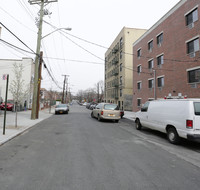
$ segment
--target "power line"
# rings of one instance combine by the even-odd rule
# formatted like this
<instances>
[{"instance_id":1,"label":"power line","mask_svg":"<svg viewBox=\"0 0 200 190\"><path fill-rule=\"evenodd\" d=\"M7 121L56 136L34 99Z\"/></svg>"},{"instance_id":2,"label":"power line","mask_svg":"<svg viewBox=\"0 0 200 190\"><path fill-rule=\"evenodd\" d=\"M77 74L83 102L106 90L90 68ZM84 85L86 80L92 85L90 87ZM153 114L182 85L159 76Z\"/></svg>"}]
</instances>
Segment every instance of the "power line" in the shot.
<instances>
[{"instance_id":1,"label":"power line","mask_svg":"<svg viewBox=\"0 0 200 190\"><path fill-rule=\"evenodd\" d=\"M25 25L20 21L14 17L9 13L1 7L0 8L2 11L3 11L13 19L21 25L28 29L29 30L35 33L37 32L33 30L32 29Z\"/></svg>"},{"instance_id":2,"label":"power line","mask_svg":"<svg viewBox=\"0 0 200 190\"><path fill-rule=\"evenodd\" d=\"M10 30L1 22L0 23L8 32L9 32L16 38L24 45L35 54L37 54L27 45L18 37Z\"/></svg>"},{"instance_id":3,"label":"power line","mask_svg":"<svg viewBox=\"0 0 200 190\"><path fill-rule=\"evenodd\" d=\"M96 62L88 61L77 60L69 59L59 58L47 57L43 57L49 59L53 59L62 61L66 61L77 62L87 63L96 64L104 65L105 63Z\"/></svg>"},{"instance_id":4,"label":"power line","mask_svg":"<svg viewBox=\"0 0 200 190\"><path fill-rule=\"evenodd\" d=\"M78 39L87 43L103 48L108 50L112 50L112 48L105 47L105 46L92 42L82 38L76 36L69 33L65 31L61 31L64 33L68 35ZM199 60L188 61L176 59L172 59L164 58L163 60L167 61L180 62L196 62ZM130 53L129 53L122 51L123 54L125 54L133 56L137 56L136 54ZM143 58L147 59L151 59L153 57L144 56L140 56ZM48 24L55 29L56 27L49 23L45 21L44 22Z\"/></svg>"},{"instance_id":5,"label":"power line","mask_svg":"<svg viewBox=\"0 0 200 190\"><path fill-rule=\"evenodd\" d=\"M26 53L35 54L35 53L25 50L10 43L2 39L0 39L0 41L8 46L13 48L16 49L26 52Z\"/></svg>"}]
</instances>

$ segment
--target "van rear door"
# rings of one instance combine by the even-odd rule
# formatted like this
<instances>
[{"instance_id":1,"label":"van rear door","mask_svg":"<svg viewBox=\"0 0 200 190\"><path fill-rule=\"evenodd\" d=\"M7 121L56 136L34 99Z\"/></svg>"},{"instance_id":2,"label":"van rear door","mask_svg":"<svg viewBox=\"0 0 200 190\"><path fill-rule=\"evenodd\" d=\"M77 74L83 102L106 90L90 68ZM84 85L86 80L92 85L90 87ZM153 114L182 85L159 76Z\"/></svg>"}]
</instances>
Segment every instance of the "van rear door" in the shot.
<instances>
[{"instance_id":1,"label":"van rear door","mask_svg":"<svg viewBox=\"0 0 200 190\"><path fill-rule=\"evenodd\" d=\"M199 129L200 131L200 102L194 102L194 110L195 114L194 119L194 127L195 129Z\"/></svg>"}]
</instances>

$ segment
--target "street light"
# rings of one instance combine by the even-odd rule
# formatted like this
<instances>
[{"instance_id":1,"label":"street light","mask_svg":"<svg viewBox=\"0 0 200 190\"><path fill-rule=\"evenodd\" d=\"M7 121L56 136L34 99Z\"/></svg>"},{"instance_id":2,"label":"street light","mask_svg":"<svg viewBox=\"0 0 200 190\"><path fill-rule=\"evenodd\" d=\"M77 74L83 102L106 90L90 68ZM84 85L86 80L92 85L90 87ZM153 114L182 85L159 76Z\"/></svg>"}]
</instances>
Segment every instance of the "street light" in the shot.
<instances>
[{"instance_id":1,"label":"street light","mask_svg":"<svg viewBox=\"0 0 200 190\"><path fill-rule=\"evenodd\" d=\"M73 29L71 28L59 28L55 30L46 35L42 37L42 39L46 37L59 30L66 30L71 31Z\"/></svg>"}]
</instances>

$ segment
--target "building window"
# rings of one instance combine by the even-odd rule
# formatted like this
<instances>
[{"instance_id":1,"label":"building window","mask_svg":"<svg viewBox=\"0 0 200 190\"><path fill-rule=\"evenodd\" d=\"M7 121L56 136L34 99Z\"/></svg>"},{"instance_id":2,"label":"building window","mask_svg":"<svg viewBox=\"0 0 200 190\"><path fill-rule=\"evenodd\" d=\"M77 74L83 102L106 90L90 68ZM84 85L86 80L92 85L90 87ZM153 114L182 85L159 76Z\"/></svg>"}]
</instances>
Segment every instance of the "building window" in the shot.
<instances>
[{"instance_id":1,"label":"building window","mask_svg":"<svg viewBox=\"0 0 200 190\"><path fill-rule=\"evenodd\" d=\"M140 73L141 73L142 69L141 65L140 65L138 66L137 67L137 72Z\"/></svg>"},{"instance_id":2,"label":"building window","mask_svg":"<svg viewBox=\"0 0 200 190\"><path fill-rule=\"evenodd\" d=\"M120 76L120 85L122 85L122 76Z\"/></svg>"},{"instance_id":3,"label":"building window","mask_svg":"<svg viewBox=\"0 0 200 190\"><path fill-rule=\"evenodd\" d=\"M188 71L188 81L189 83L193 83L200 82L200 68L196 69Z\"/></svg>"},{"instance_id":4,"label":"building window","mask_svg":"<svg viewBox=\"0 0 200 190\"><path fill-rule=\"evenodd\" d=\"M193 27L193 23L198 20L198 9L197 8L195 9L188 14L186 16L186 24L187 26L192 28Z\"/></svg>"},{"instance_id":5,"label":"building window","mask_svg":"<svg viewBox=\"0 0 200 190\"><path fill-rule=\"evenodd\" d=\"M191 57L195 57L195 52L199 51L199 38L197 38L191 41L187 42L187 52Z\"/></svg>"},{"instance_id":6,"label":"building window","mask_svg":"<svg viewBox=\"0 0 200 190\"><path fill-rule=\"evenodd\" d=\"M162 44L163 40L163 33L162 33L158 35L157 38L157 45L161 46L160 45Z\"/></svg>"},{"instance_id":7,"label":"building window","mask_svg":"<svg viewBox=\"0 0 200 190\"><path fill-rule=\"evenodd\" d=\"M123 45L123 38L121 36L120 41L120 49L122 49Z\"/></svg>"},{"instance_id":8,"label":"building window","mask_svg":"<svg viewBox=\"0 0 200 190\"><path fill-rule=\"evenodd\" d=\"M153 79L149 79L148 81L148 85L149 89L152 89L154 86L154 80Z\"/></svg>"},{"instance_id":9,"label":"building window","mask_svg":"<svg viewBox=\"0 0 200 190\"><path fill-rule=\"evenodd\" d=\"M122 59L122 56L123 52L121 50L120 52L120 59Z\"/></svg>"},{"instance_id":10,"label":"building window","mask_svg":"<svg viewBox=\"0 0 200 190\"><path fill-rule=\"evenodd\" d=\"M149 69L153 69L154 63L153 59L151 60L149 60L148 63L148 67Z\"/></svg>"},{"instance_id":11,"label":"building window","mask_svg":"<svg viewBox=\"0 0 200 190\"><path fill-rule=\"evenodd\" d=\"M157 57L157 65L160 66L163 64L164 64L164 57L165 56L161 55Z\"/></svg>"},{"instance_id":12,"label":"building window","mask_svg":"<svg viewBox=\"0 0 200 190\"><path fill-rule=\"evenodd\" d=\"M142 86L142 82L137 82L137 89L140 90L141 90Z\"/></svg>"},{"instance_id":13,"label":"building window","mask_svg":"<svg viewBox=\"0 0 200 190\"><path fill-rule=\"evenodd\" d=\"M120 89L120 97L122 97L122 89Z\"/></svg>"},{"instance_id":14,"label":"building window","mask_svg":"<svg viewBox=\"0 0 200 190\"><path fill-rule=\"evenodd\" d=\"M163 87L164 85L164 77L160 77L158 78L157 79L158 83L158 87Z\"/></svg>"},{"instance_id":15,"label":"building window","mask_svg":"<svg viewBox=\"0 0 200 190\"><path fill-rule=\"evenodd\" d=\"M151 52L153 48L153 41L152 39L149 43L148 41L148 50Z\"/></svg>"},{"instance_id":16,"label":"building window","mask_svg":"<svg viewBox=\"0 0 200 190\"><path fill-rule=\"evenodd\" d=\"M140 48L137 52L137 57L140 58L141 56L141 50Z\"/></svg>"},{"instance_id":17,"label":"building window","mask_svg":"<svg viewBox=\"0 0 200 190\"><path fill-rule=\"evenodd\" d=\"M141 98L137 99L137 106L140 107L141 105L141 99L139 99Z\"/></svg>"},{"instance_id":18,"label":"building window","mask_svg":"<svg viewBox=\"0 0 200 190\"><path fill-rule=\"evenodd\" d=\"M122 62L120 65L120 73L122 70Z\"/></svg>"}]
</instances>

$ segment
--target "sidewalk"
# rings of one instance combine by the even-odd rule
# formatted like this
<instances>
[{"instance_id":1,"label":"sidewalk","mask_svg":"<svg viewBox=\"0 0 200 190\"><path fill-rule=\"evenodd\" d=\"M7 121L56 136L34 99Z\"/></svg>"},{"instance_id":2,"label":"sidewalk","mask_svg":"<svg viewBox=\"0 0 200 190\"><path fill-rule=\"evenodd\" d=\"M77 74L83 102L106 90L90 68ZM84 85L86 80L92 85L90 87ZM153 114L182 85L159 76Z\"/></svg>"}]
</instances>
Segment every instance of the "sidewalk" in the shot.
<instances>
[{"instance_id":1,"label":"sidewalk","mask_svg":"<svg viewBox=\"0 0 200 190\"><path fill-rule=\"evenodd\" d=\"M36 124L50 117L54 113L54 109L52 107L51 112L52 113L49 113L49 109L45 109L40 111L39 114L39 119L33 120L31 120L31 110L23 111L18 112L17 121L17 128L15 128L15 119L16 113L14 112L7 111L6 120L5 135L3 135L3 129L4 115L4 111L1 112L0 117L0 146L8 141L21 134Z\"/></svg>"}]
</instances>

